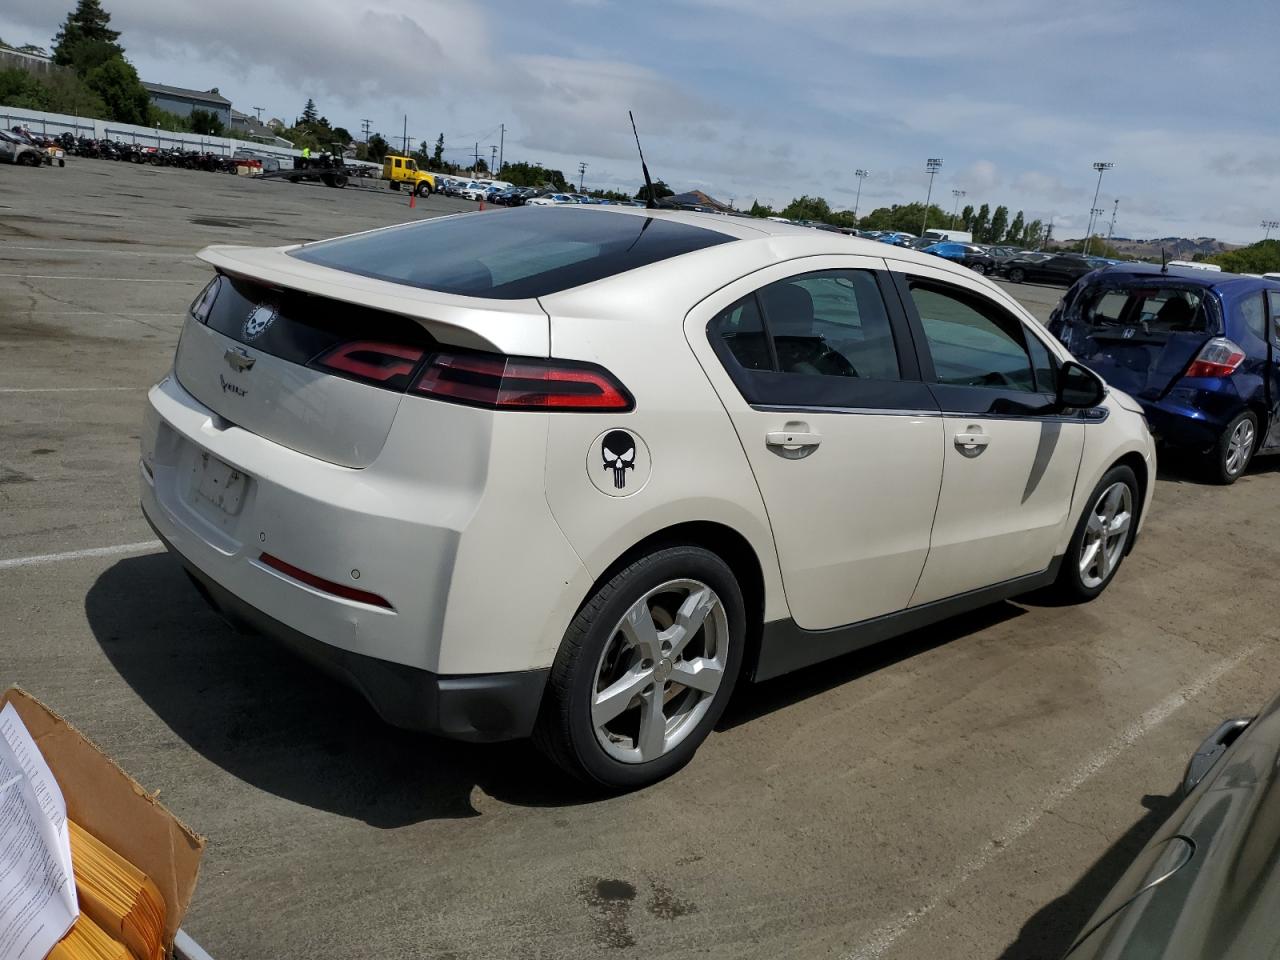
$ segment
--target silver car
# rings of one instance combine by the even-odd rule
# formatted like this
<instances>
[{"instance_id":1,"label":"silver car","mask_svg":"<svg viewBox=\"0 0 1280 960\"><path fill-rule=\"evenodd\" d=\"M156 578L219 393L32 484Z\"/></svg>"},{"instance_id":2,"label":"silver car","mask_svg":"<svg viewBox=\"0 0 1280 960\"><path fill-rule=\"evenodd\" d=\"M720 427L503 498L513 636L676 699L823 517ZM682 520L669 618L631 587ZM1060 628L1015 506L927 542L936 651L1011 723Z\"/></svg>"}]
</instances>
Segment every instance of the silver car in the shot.
<instances>
[{"instance_id":1,"label":"silver car","mask_svg":"<svg viewBox=\"0 0 1280 960\"><path fill-rule=\"evenodd\" d=\"M24 142L8 132L0 130L0 161L21 165L40 166L45 160L44 153L39 149Z\"/></svg>"},{"instance_id":2,"label":"silver car","mask_svg":"<svg viewBox=\"0 0 1280 960\"><path fill-rule=\"evenodd\" d=\"M1264 960L1280 956L1280 927L1276 915L1280 886L1280 703L1279 696L1254 718L1225 720L1196 750L1183 777L1184 801L1144 849L1087 924L1067 955L1068 960Z\"/></svg>"}]
</instances>

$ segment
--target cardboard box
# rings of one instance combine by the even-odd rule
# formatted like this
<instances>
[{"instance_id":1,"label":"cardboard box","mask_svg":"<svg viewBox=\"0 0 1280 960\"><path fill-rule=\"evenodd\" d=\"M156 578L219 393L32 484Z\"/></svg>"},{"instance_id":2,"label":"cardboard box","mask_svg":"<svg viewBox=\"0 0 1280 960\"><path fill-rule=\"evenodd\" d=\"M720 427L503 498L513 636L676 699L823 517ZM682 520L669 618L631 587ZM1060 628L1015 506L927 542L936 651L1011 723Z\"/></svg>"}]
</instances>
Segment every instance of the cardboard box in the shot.
<instances>
[{"instance_id":1,"label":"cardboard box","mask_svg":"<svg viewBox=\"0 0 1280 960\"><path fill-rule=\"evenodd\" d=\"M169 951L194 893L201 858L206 841L179 820L68 722L20 688L12 687L0 697L0 707L12 703L47 762L64 795L69 817L146 873L158 887L166 903L165 943Z\"/></svg>"}]
</instances>

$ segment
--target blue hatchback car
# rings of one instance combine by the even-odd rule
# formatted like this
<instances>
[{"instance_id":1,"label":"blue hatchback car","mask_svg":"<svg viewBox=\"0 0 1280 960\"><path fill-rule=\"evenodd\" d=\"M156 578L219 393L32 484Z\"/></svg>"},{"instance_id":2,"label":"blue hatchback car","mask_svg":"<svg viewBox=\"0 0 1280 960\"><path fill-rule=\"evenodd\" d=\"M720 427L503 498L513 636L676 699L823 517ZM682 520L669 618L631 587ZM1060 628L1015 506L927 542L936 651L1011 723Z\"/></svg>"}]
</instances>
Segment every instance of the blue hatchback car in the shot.
<instances>
[{"instance_id":1,"label":"blue hatchback car","mask_svg":"<svg viewBox=\"0 0 1280 960\"><path fill-rule=\"evenodd\" d=\"M1280 451L1280 281L1195 269L1138 264L1123 264L1088 273L1073 285L1051 316L1049 328L1083 363L1141 403L1153 434L1166 446L1188 449L1202 456L1212 478L1227 485L1240 477L1254 455Z\"/></svg>"}]
</instances>

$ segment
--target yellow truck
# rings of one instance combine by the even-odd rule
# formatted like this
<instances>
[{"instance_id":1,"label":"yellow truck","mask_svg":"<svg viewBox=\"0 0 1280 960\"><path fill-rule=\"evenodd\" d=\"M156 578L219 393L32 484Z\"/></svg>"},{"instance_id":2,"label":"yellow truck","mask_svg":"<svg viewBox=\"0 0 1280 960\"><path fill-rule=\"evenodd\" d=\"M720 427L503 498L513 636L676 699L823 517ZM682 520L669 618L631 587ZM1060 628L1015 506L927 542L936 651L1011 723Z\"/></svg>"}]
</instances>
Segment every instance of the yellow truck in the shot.
<instances>
[{"instance_id":1,"label":"yellow truck","mask_svg":"<svg viewBox=\"0 0 1280 960\"><path fill-rule=\"evenodd\" d=\"M419 169L415 160L409 157L391 154L384 157L383 176L388 180L391 190L401 190L403 184L422 198L436 191L436 175Z\"/></svg>"}]
</instances>

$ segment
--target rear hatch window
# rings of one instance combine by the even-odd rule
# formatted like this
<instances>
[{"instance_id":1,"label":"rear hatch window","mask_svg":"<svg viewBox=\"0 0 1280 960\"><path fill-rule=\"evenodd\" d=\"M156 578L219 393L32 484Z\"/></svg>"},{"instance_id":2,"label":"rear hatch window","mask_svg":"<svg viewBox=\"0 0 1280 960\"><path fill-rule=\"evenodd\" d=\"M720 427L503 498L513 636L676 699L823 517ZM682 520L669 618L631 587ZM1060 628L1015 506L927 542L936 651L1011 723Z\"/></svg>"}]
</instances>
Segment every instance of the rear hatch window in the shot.
<instances>
[{"instance_id":1,"label":"rear hatch window","mask_svg":"<svg viewBox=\"0 0 1280 960\"><path fill-rule=\"evenodd\" d=\"M560 207L534 206L436 219L302 246L290 254L301 260L373 278L457 295L501 299L530 299L552 294L666 259L730 241L734 238L717 231L654 217Z\"/></svg>"},{"instance_id":2,"label":"rear hatch window","mask_svg":"<svg viewBox=\"0 0 1280 960\"><path fill-rule=\"evenodd\" d=\"M275 289L247 279L219 275L194 306L204 322L189 317L175 359L175 376L189 393L228 422L301 453L349 467L367 467L380 453L414 370L436 344L428 332L415 320L296 291Z\"/></svg>"},{"instance_id":3,"label":"rear hatch window","mask_svg":"<svg viewBox=\"0 0 1280 960\"><path fill-rule=\"evenodd\" d=\"M1158 400L1180 376L1208 340L1221 332L1220 306L1216 297L1203 286L1162 278L1103 278L1076 293L1066 304L1060 338L1079 360L1096 371L1114 386L1141 399Z\"/></svg>"}]
</instances>

